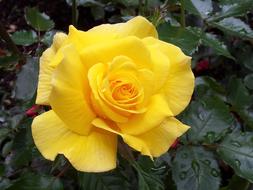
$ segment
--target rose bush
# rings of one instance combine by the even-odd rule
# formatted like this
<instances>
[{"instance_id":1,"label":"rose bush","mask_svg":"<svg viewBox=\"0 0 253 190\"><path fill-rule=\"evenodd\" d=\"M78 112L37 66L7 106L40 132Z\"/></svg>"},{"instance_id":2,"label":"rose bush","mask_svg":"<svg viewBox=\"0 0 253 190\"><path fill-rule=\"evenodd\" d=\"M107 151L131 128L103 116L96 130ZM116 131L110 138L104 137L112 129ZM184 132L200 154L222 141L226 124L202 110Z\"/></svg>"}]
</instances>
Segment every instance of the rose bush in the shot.
<instances>
[{"instance_id":1,"label":"rose bush","mask_svg":"<svg viewBox=\"0 0 253 190\"><path fill-rule=\"evenodd\" d=\"M186 131L189 127L183 124L174 117L182 111L190 101L194 86L194 78L190 64L191 58L187 56L176 46L159 40L155 27L144 18L139 16L125 23L115 24L106 24L95 27L86 32L80 31L70 26L68 35L61 33L55 34L52 46L45 51L40 60L40 69L36 103L43 105L50 105L52 109L36 117L32 125L32 134L36 145L44 157L50 160L54 160L57 154L63 154L77 170L91 172L98 172L110 170L116 167L117 136L121 136L125 143L142 154L152 157L156 157L166 152L176 139Z\"/></svg>"}]
</instances>

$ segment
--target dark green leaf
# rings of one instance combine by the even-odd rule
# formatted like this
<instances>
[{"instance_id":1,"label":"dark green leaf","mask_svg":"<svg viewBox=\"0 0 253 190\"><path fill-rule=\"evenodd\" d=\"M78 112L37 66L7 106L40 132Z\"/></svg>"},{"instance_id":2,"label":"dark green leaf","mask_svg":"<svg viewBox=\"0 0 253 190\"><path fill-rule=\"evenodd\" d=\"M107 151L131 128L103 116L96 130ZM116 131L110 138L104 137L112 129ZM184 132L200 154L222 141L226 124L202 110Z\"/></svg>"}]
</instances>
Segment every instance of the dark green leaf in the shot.
<instances>
[{"instance_id":1,"label":"dark green leaf","mask_svg":"<svg viewBox=\"0 0 253 190\"><path fill-rule=\"evenodd\" d=\"M51 29L54 27L54 23L51 19L50 21L49 15L48 17L45 13L40 13L38 9L35 7L33 8L26 8L25 12L25 16L27 23L37 30L40 31L46 31Z\"/></svg>"},{"instance_id":2,"label":"dark green leaf","mask_svg":"<svg viewBox=\"0 0 253 190\"><path fill-rule=\"evenodd\" d=\"M54 177L48 176L38 175L31 173L27 173L24 175L11 185L7 190L47 190L63 190L63 186L59 179Z\"/></svg>"},{"instance_id":3,"label":"dark green leaf","mask_svg":"<svg viewBox=\"0 0 253 190\"><path fill-rule=\"evenodd\" d=\"M0 146L3 140L4 142L5 138L7 138L9 133L10 133L10 129L6 127L1 127L0 130Z\"/></svg>"},{"instance_id":4,"label":"dark green leaf","mask_svg":"<svg viewBox=\"0 0 253 190\"><path fill-rule=\"evenodd\" d=\"M221 189L222 190L248 190L249 188L250 182L236 175L232 175L234 176L230 179L229 184L228 186Z\"/></svg>"},{"instance_id":5,"label":"dark green leaf","mask_svg":"<svg viewBox=\"0 0 253 190\"><path fill-rule=\"evenodd\" d=\"M27 59L27 63L23 66L20 72L18 73L15 88L15 97L18 99L24 100L28 100L32 98L34 95L36 91L38 79L38 59L33 57L34 58L29 58Z\"/></svg>"},{"instance_id":6,"label":"dark green leaf","mask_svg":"<svg viewBox=\"0 0 253 190\"><path fill-rule=\"evenodd\" d=\"M104 18L105 14L104 8L100 6L95 6L91 7L91 13L93 17L95 20L99 20Z\"/></svg>"},{"instance_id":7,"label":"dark green leaf","mask_svg":"<svg viewBox=\"0 0 253 190\"><path fill-rule=\"evenodd\" d=\"M187 190L185 189L194 190L206 190L204 189L213 190L218 190L220 182L220 173L219 168L217 162L214 158L213 152L206 151L203 147L195 147L185 146L178 149L175 157L172 163L172 173L173 179L177 185L177 190Z\"/></svg>"},{"instance_id":8,"label":"dark green leaf","mask_svg":"<svg viewBox=\"0 0 253 190\"><path fill-rule=\"evenodd\" d=\"M46 32L41 40L41 42L48 46L48 47L51 46L52 42L53 44L53 38L57 31L55 30L50 30L52 31L48 31Z\"/></svg>"},{"instance_id":9,"label":"dark green leaf","mask_svg":"<svg viewBox=\"0 0 253 190\"><path fill-rule=\"evenodd\" d=\"M213 9L212 5L212 1L210 0L184 0L185 5L185 9L191 13L197 15L202 16L200 17L204 18L208 17L210 13L211 13Z\"/></svg>"},{"instance_id":10,"label":"dark green leaf","mask_svg":"<svg viewBox=\"0 0 253 190\"><path fill-rule=\"evenodd\" d=\"M30 31L20 30L22 31L18 31L13 34L12 35L11 37L15 44L19 45L28 46L36 42L37 42L37 35L34 31Z\"/></svg>"},{"instance_id":11,"label":"dark green leaf","mask_svg":"<svg viewBox=\"0 0 253 190\"><path fill-rule=\"evenodd\" d=\"M222 85L218 83L215 79L207 76L202 76L204 77L197 77L195 80L195 89L194 93L197 97L201 98L205 96L216 96L223 100L226 100L225 94L226 92Z\"/></svg>"},{"instance_id":12,"label":"dark green leaf","mask_svg":"<svg viewBox=\"0 0 253 190\"><path fill-rule=\"evenodd\" d=\"M204 141L210 143L214 142L218 140L229 130L233 127L234 120L232 115L230 113L228 108L223 101L218 98L214 97L205 97L198 101L193 101L187 109L182 115L182 121L192 127L190 129L187 133L189 141L195 141L193 142Z\"/></svg>"},{"instance_id":13,"label":"dark green leaf","mask_svg":"<svg viewBox=\"0 0 253 190\"><path fill-rule=\"evenodd\" d=\"M252 52L251 54L252 50L248 50L250 51L244 53L242 56L244 56L243 59L244 57L243 61L243 65L244 63L245 67L252 71L253 71L253 56Z\"/></svg>"},{"instance_id":14,"label":"dark green leaf","mask_svg":"<svg viewBox=\"0 0 253 190\"><path fill-rule=\"evenodd\" d=\"M179 27L175 27L171 26L168 24L163 24L158 27L159 38L164 41L168 42L180 47L186 54L191 55L196 51L200 43L200 38L191 32L183 28Z\"/></svg>"},{"instance_id":15,"label":"dark green leaf","mask_svg":"<svg viewBox=\"0 0 253 190\"><path fill-rule=\"evenodd\" d=\"M126 190L128 189L127 185L129 185L127 183L121 175L120 173L108 172L104 173L78 173L78 180L80 189L85 190L117 190L119 189Z\"/></svg>"},{"instance_id":16,"label":"dark green leaf","mask_svg":"<svg viewBox=\"0 0 253 190\"><path fill-rule=\"evenodd\" d=\"M244 82L247 87L252 90L253 90L253 74L249 74L244 78Z\"/></svg>"},{"instance_id":17,"label":"dark green leaf","mask_svg":"<svg viewBox=\"0 0 253 190\"><path fill-rule=\"evenodd\" d=\"M6 190L11 184L11 180L7 178L0 178L0 189L2 190Z\"/></svg>"},{"instance_id":18,"label":"dark green leaf","mask_svg":"<svg viewBox=\"0 0 253 190\"><path fill-rule=\"evenodd\" d=\"M210 24L216 27L224 32L229 34L232 35L240 37L240 38L251 39L253 38L253 31L249 26L239 19L231 17L230 18L226 18L218 22L214 22Z\"/></svg>"},{"instance_id":19,"label":"dark green leaf","mask_svg":"<svg viewBox=\"0 0 253 190\"><path fill-rule=\"evenodd\" d=\"M237 175L246 179L253 183L253 153L252 149L253 145L253 133L251 132L234 132L226 137L223 141L219 146L217 151L221 158L228 164L232 167Z\"/></svg>"},{"instance_id":20,"label":"dark green leaf","mask_svg":"<svg viewBox=\"0 0 253 190\"><path fill-rule=\"evenodd\" d=\"M5 157L10 153L13 143L13 141L7 141L9 142L5 143L2 149L2 156Z\"/></svg>"},{"instance_id":21,"label":"dark green leaf","mask_svg":"<svg viewBox=\"0 0 253 190\"><path fill-rule=\"evenodd\" d=\"M230 1L225 4L221 5L222 11L221 13L217 15L210 19L211 20L219 20L227 17L236 16L243 16L249 11L253 8L253 5L252 0L242 0L244 1L239 1L234 3Z\"/></svg>"},{"instance_id":22,"label":"dark green leaf","mask_svg":"<svg viewBox=\"0 0 253 190\"><path fill-rule=\"evenodd\" d=\"M244 85L241 79L235 77L231 77L228 87L228 102L233 105L234 108L237 109L246 108L250 106L253 102L252 103L253 98L250 94L246 87Z\"/></svg>"},{"instance_id":23,"label":"dark green leaf","mask_svg":"<svg viewBox=\"0 0 253 190\"><path fill-rule=\"evenodd\" d=\"M0 69L3 68L7 68L12 66L16 64L15 63L19 62L18 61L18 56L12 55L8 56L6 56L0 57Z\"/></svg>"},{"instance_id":24,"label":"dark green leaf","mask_svg":"<svg viewBox=\"0 0 253 190\"><path fill-rule=\"evenodd\" d=\"M32 157L32 150L34 146L32 138L31 130L30 125L31 127L31 120L28 121L26 125L28 125L27 128L23 128L19 130L19 132L15 137L13 145L13 152L12 156L10 160L10 163L13 167L18 168L18 167L26 165L31 161Z\"/></svg>"},{"instance_id":25,"label":"dark green leaf","mask_svg":"<svg viewBox=\"0 0 253 190\"><path fill-rule=\"evenodd\" d=\"M210 47L214 50L214 52L218 54L218 55L222 55L229 58L234 59L230 53L227 48L222 42L223 41L218 40L215 35L211 34L212 33L207 33L201 30L202 29L194 28L189 28L188 30L192 32L192 33L200 38L203 45Z\"/></svg>"},{"instance_id":26,"label":"dark green leaf","mask_svg":"<svg viewBox=\"0 0 253 190\"><path fill-rule=\"evenodd\" d=\"M138 175L138 189L141 190L163 190L164 188L164 186L161 180L156 176L152 174L145 172L139 165L135 164L134 167L137 171Z\"/></svg>"},{"instance_id":27,"label":"dark green leaf","mask_svg":"<svg viewBox=\"0 0 253 190\"><path fill-rule=\"evenodd\" d=\"M91 6L103 6L103 4L96 0L76 0L77 6L82 6L86 7ZM72 6L72 0L66 0L67 3L71 6Z\"/></svg>"}]
</instances>

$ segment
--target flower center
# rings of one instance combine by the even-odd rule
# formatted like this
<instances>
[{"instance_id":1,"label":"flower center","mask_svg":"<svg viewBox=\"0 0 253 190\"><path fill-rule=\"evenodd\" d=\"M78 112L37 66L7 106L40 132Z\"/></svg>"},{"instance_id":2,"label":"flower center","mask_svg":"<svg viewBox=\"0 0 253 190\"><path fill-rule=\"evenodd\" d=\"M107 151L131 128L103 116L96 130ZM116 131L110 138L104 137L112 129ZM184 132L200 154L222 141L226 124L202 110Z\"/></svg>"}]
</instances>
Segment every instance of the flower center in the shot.
<instances>
[{"instance_id":1,"label":"flower center","mask_svg":"<svg viewBox=\"0 0 253 190\"><path fill-rule=\"evenodd\" d=\"M130 83L124 83L123 81L119 80L112 80L114 81L110 81L110 87L112 94L113 99L119 102L126 101L130 100L134 98L138 95L138 91L134 85Z\"/></svg>"}]
</instances>

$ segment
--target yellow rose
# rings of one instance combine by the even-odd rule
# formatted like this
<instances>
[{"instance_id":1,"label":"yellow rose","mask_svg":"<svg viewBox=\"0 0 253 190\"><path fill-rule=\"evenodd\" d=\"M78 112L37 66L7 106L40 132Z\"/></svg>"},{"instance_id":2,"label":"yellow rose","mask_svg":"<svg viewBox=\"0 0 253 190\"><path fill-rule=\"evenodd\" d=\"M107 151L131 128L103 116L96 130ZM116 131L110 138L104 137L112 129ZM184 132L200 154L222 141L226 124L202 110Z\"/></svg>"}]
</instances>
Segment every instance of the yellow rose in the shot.
<instances>
[{"instance_id":1,"label":"yellow rose","mask_svg":"<svg viewBox=\"0 0 253 190\"><path fill-rule=\"evenodd\" d=\"M36 117L32 125L32 134L36 145L44 157L50 160L54 160L57 154L63 154L77 170L89 172L98 172L110 170L116 167L117 135L121 136L129 146L145 155L156 157L166 152L176 138L183 134L189 127L183 124L174 117L186 107L190 101L194 86L194 78L190 64L191 58L187 56L176 46L159 40L154 26L143 17L138 16L125 23L115 24L106 24L95 27L86 32L80 31L70 26L68 35L61 33L55 34L52 46L45 51L40 60L40 70L36 104L50 105L52 109Z\"/></svg>"}]
</instances>

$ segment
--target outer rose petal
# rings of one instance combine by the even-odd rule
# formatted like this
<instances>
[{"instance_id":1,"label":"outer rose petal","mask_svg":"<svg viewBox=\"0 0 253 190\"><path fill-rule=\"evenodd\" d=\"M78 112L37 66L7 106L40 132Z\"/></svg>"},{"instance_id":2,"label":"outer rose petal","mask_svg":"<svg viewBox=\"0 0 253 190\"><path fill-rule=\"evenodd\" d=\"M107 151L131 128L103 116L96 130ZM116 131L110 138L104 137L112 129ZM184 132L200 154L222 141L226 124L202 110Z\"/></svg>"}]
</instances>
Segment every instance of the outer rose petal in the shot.
<instances>
[{"instance_id":1,"label":"outer rose petal","mask_svg":"<svg viewBox=\"0 0 253 190\"><path fill-rule=\"evenodd\" d=\"M163 123L156 127L151 130L139 135L128 135L112 129L109 125L102 120L100 119L95 119L92 123L97 127L117 134L120 135L127 144L136 150L141 152L141 154L150 156L151 158L154 157L152 156L157 157L166 152L176 139L184 133L189 129L189 126L183 124L179 121L173 117L169 117L163 121Z\"/></svg>"},{"instance_id":2,"label":"outer rose petal","mask_svg":"<svg viewBox=\"0 0 253 190\"><path fill-rule=\"evenodd\" d=\"M58 33L56 34L55 34L52 46L45 51L42 55L40 59L40 69L38 86L37 93L36 104L40 104L47 105L49 104L49 97L51 90L51 84L52 74L54 70L55 66L50 65L51 62L54 58L54 60L58 60L56 64L58 64L61 59L56 53L57 51L65 41L67 37L67 35L63 33ZM58 58L55 57L58 56Z\"/></svg>"},{"instance_id":3,"label":"outer rose petal","mask_svg":"<svg viewBox=\"0 0 253 190\"><path fill-rule=\"evenodd\" d=\"M163 93L166 100L173 114L176 115L183 111L190 101L194 88L194 76L192 72L190 62L191 58L185 55L178 47L168 43L149 37L151 38L146 38L142 41L147 45L157 49L169 58L170 62L170 66L168 75L166 81L163 86L160 90L160 93Z\"/></svg>"},{"instance_id":4,"label":"outer rose petal","mask_svg":"<svg viewBox=\"0 0 253 190\"><path fill-rule=\"evenodd\" d=\"M108 34L113 33L117 34L117 38L118 37L135 36L139 38L152 37L153 37L157 38L158 36L156 29L147 19L141 16L137 16L125 23L113 24L103 24L99 26L97 26L89 30L89 32L100 33L105 34L110 33Z\"/></svg>"},{"instance_id":5,"label":"outer rose petal","mask_svg":"<svg viewBox=\"0 0 253 190\"><path fill-rule=\"evenodd\" d=\"M96 44L92 46L83 49L81 53L81 58L84 64L89 68L95 64L100 63L107 63L111 61L117 56L123 55L133 60L133 61L136 65L138 69L144 68L147 69L151 68L152 65L150 57L150 52L142 41L136 37L132 36L112 41L106 43Z\"/></svg>"},{"instance_id":6,"label":"outer rose petal","mask_svg":"<svg viewBox=\"0 0 253 190\"><path fill-rule=\"evenodd\" d=\"M87 71L84 65L79 58L79 55L75 49L75 46L69 45L62 49L63 59L61 63L57 67L54 72L54 76L52 82L52 90L50 96L50 104L55 112L59 117L66 125L70 129L78 134L87 135L91 128L91 121L95 118L95 114L93 112L90 107L88 98L90 91L87 78Z\"/></svg>"},{"instance_id":7,"label":"outer rose petal","mask_svg":"<svg viewBox=\"0 0 253 190\"><path fill-rule=\"evenodd\" d=\"M100 129L96 129L92 131L88 136L79 135L70 131L65 125L57 116L53 111L48 111L35 118L32 125L32 134L36 145L44 157L50 160L54 160L57 154L63 154L71 163L76 169L80 171L91 172L101 172L110 170L116 168L116 157L117 135L108 132Z\"/></svg>"}]
</instances>

